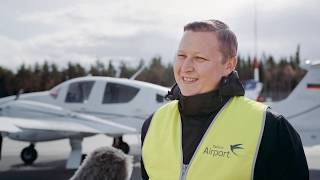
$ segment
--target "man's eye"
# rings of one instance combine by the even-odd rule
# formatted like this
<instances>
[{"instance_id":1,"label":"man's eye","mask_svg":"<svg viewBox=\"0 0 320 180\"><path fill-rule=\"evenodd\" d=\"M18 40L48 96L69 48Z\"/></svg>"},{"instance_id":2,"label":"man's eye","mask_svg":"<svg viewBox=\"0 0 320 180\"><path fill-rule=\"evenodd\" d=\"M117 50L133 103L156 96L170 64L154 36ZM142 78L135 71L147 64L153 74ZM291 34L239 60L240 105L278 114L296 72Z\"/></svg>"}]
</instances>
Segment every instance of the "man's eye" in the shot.
<instances>
[{"instance_id":1,"label":"man's eye","mask_svg":"<svg viewBox=\"0 0 320 180\"><path fill-rule=\"evenodd\" d=\"M177 57L181 59L186 57L186 55L182 54L178 54Z\"/></svg>"},{"instance_id":2,"label":"man's eye","mask_svg":"<svg viewBox=\"0 0 320 180\"><path fill-rule=\"evenodd\" d=\"M198 61L209 61L205 58L201 57L198 56L194 58Z\"/></svg>"}]
</instances>

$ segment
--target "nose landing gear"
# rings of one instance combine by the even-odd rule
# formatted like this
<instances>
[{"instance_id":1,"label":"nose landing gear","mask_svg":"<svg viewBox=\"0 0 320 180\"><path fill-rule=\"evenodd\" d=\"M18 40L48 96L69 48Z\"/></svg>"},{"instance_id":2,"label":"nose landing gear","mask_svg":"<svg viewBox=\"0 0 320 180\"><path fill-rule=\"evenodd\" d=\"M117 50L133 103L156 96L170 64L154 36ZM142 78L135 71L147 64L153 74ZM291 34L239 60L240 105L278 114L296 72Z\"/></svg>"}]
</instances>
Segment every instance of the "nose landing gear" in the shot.
<instances>
[{"instance_id":1,"label":"nose landing gear","mask_svg":"<svg viewBox=\"0 0 320 180\"><path fill-rule=\"evenodd\" d=\"M124 153L128 154L130 149L129 145L125 142L124 143L123 138L121 135L120 137L116 137L114 138L112 146L123 151Z\"/></svg>"}]
</instances>

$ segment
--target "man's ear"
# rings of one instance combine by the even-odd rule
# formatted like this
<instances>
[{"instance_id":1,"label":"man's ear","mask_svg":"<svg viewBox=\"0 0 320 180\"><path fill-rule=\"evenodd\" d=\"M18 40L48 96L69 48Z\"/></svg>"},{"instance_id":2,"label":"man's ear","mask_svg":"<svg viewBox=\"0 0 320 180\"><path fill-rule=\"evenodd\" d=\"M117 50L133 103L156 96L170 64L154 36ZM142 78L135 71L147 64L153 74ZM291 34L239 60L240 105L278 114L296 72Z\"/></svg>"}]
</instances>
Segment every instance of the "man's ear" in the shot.
<instances>
[{"instance_id":1,"label":"man's ear","mask_svg":"<svg viewBox=\"0 0 320 180\"><path fill-rule=\"evenodd\" d=\"M225 72L224 75L226 76L230 74L231 72L235 70L237 63L237 57L235 56L230 58L224 63L226 63L225 66L226 70L225 68Z\"/></svg>"}]
</instances>

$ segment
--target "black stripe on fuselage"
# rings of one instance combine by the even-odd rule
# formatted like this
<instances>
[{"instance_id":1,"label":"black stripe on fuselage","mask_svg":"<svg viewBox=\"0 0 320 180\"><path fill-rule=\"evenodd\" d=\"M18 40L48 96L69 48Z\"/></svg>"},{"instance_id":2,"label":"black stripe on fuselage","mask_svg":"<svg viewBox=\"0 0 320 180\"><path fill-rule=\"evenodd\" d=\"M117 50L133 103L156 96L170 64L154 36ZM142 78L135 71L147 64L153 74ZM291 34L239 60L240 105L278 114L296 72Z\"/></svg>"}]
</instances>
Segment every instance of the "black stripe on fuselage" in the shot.
<instances>
[{"instance_id":1,"label":"black stripe on fuselage","mask_svg":"<svg viewBox=\"0 0 320 180\"><path fill-rule=\"evenodd\" d=\"M320 91L320 84L307 84L307 88L310 89L319 89Z\"/></svg>"}]
</instances>

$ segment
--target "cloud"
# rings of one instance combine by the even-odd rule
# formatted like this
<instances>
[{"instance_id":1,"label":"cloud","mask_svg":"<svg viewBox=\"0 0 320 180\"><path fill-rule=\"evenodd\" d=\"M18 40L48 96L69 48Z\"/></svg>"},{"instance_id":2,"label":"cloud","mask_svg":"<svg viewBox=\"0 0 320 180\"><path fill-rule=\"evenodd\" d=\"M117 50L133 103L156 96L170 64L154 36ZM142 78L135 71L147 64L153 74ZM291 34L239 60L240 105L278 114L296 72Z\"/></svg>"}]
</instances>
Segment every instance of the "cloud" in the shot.
<instances>
[{"instance_id":1,"label":"cloud","mask_svg":"<svg viewBox=\"0 0 320 180\"><path fill-rule=\"evenodd\" d=\"M241 1L235 0L219 2L210 0L195 1L171 0L156 1L150 0L133 1L129 0L115 1L96 0L88 1L43 1L31 0L22 4L25 8L9 1L0 7L0 21L5 23L0 24L0 65L7 66L13 68L22 62L31 63L38 61L48 60L63 64L70 60L78 61L87 64L94 62L97 58L104 59L129 59L133 60L142 58L148 59L156 55L162 55L166 61L171 61L177 47L179 39L182 33L182 28L185 23L196 20L216 18L227 22L237 35L239 40L239 49L241 54L253 54L253 1ZM320 10L316 0L309 0L302 2L298 0L286 0L279 2L275 0L267 1L257 1L258 7L258 21L259 53L266 52L278 56L287 56L293 53L298 43L300 43L303 57L319 56L318 49L320 41L317 37L320 30L320 24L318 19Z\"/></svg>"},{"instance_id":2,"label":"cloud","mask_svg":"<svg viewBox=\"0 0 320 180\"><path fill-rule=\"evenodd\" d=\"M16 40L8 38L0 40L6 47L3 47L7 53L0 52L0 59L14 59L16 66L23 62L28 63L47 60L65 64L67 60L87 61L91 63L98 58L129 59L139 59L141 58L148 59L155 55L162 55L169 51L171 46L164 44L172 40L156 29L161 22L156 14L148 11L142 12L142 16L133 16L138 11L135 9L127 9L126 13L118 14L119 9L125 8L126 4L108 4L108 6L102 6L100 1L96 1L92 4L81 3L70 7L60 8L48 11L36 11L16 18L17 22L25 24L31 24L35 27L43 26L52 27L53 30L40 33L32 36L31 38ZM2 62L1 65L12 68L16 67L11 63Z\"/></svg>"}]
</instances>

